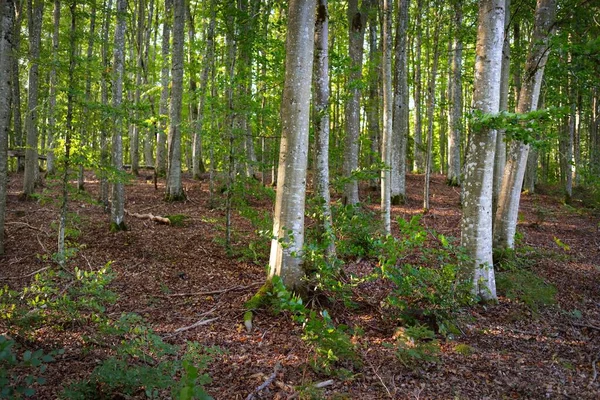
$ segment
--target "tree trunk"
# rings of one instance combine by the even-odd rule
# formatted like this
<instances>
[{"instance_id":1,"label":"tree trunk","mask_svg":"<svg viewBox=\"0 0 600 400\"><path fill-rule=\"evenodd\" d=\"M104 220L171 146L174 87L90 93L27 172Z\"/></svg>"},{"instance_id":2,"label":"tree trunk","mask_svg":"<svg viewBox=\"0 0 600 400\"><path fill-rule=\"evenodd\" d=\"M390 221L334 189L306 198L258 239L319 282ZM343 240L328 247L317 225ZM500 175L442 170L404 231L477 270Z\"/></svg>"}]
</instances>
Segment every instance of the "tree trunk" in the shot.
<instances>
[{"instance_id":1,"label":"tree trunk","mask_svg":"<svg viewBox=\"0 0 600 400\"><path fill-rule=\"evenodd\" d=\"M371 0L368 16L369 36L369 78L368 76L369 88L368 103L366 107L366 113L368 130L371 144L369 162L372 165L379 161L379 157L380 149L379 145L380 125L380 98L379 94L380 78L380 66L378 42L378 31L379 27L377 19L377 14L379 6L378 2ZM371 189L376 189L378 184L378 179L374 178L369 181L369 185Z\"/></svg>"},{"instance_id":2,"label":"tree trunk","mask_svg":"<svg viewBox=\"0 0 600 400\"><path fill-rule=\"evenodd\" d=\"M139 152L140 132L141 128L140 123L141 115L140 106L143 63L143 43L144 23L145 19L144 15L146 7L145 0L139 0L135 2L137 10L137 20L135 34L136 65L135 74L135 86L134 97L135 117L131 132L130 143L130 151L131 171L134 176L139 175Z\"/></svg>"},{"instance_id":3,"label":"tree trunk","mask_svg":"<svg viewBox=\"0 0 600 400\"><path fill-rule=\"evenodd\" d=\"M519 141L514 141L510 143L501 191L499 196L494 228L494 247L500 249L514 249L514 238L516 231L521 190L529 151L529 145ZM538 0L535 15L535 23L519 97L518 113L524 114L537 109L544 68L549 54L549 41L556 14L556 0Z\"/></svg>"},{"instance_id":4,"label":"tree trunk","mask_svg":"<svg viewBox=\"0 0 600 400\"><path fill-rule=\"evenodd\" d=\"M454 186L460 185L461 165L461 148L463 104L462 91L462 50L463 46L462 39L462 18L463 20L462 6L460 2L454 2L455 14L454 21L456 32L453 41L452 66L452 75L449 84L449 101L451 105L449 112L448 158L448 168L447 181L449 185Z\"/></svg>"},{"instance_id":5,"label":"tree trunk","mask_svg":"<svg viewBox=\"0 0 600 400\"><path fill-rule=\"evenodd\" d=\"M56 68L58 60L59 33L60 19L60 0L55 0L54 5L53 17L54 21L52 40L52 57L53 61L50 72L49 85L50 85L48 103L48 132L46 162L48 175L55 175L54 154L54 134L56 130L56 116L55 118L56 100L57 72Z\"/></svg>"},{"instance_id":6,"label":"tree trunk","mask_svg":"<svg viewBox=\"0 0 600 400\"><path fill-rule=\"evenodd\" d=\"M415 28L416 34L416 47L414 65L415 63L414 72L414 113L415 117L414 130L414 147L413 151L414 157L414 165L413 170L418 173L422 172L425 166L422 143L422 125L421 102L422 83L421 72L421 58L422 36L422 28L421 24L422 18L422 12L423 4L422 0L417 0L417 15Z\"/></svg>"},{"instance_id":7,"label":"tree trunk","mask_svg":"<svg viewBox=\"0 0 600 400\"><path fill-rule=\"evenodd\" d=\"M26 130L27 134L26 141L25 166L23 189L25 196L30 196L34 193L35 184L38 178L39 173L38 158L38 109L39 75L39 64L42 20L42 16L44 5L44 0L28 0L29 22L28 20L30 44L29 53L31 62L29 71L28 94L28 109L26 121Z\"/></svg>"},{"instance_id":8,"label":"tree trunk","mask_svg":"<svg viewBox=\"0 0 600 400\"><path fill-rule=\"evenodd\" d=\"M288 8L288 21L286 45L286 64L281 113L282 129L278 174L278 183L275 206L273 234L269 266L269 277L280 276L284 284L291 290L300 289L304 272L302 266L302 255L304 239L304 216L308 143L309 135L310 85L304 84L311 81L314 40L312 29L306 29L315 25L315 1L290 0Z\"/></svg>"},{"instance_id":9,"label":"tree trunk","mask_svg":"<svg viewBox=\"0 0 600 400\"><path fill-rule=\"evenodd\" d=\"M315 195L321 204L320 227L322 240L326 245L326 254L329 259L333 259L335 255L335 237L333 232L329 185L329 125L330 121L329 112L329 68L328 45L328 25L329 17L327 0L318 0L315 26L314 73L313 85L314 89L314 114L315 156L316 160L314 186L315 184Z\"/></svg>"},{"instance_id":10,"label":"tree trunk","mask_svg":"<svg viewBox=\"0 0 600 400\"><path fill-rule=\"evenodd\" d=\"M403 204L406 199L406 166L407 162L406 157L409 126L409 93L408 80L407 37L410 0L399 0L398 20L396 34L395 55L396 61L394 73L395 90L394 94L392 136L391 204L396 205Z\"/></svg>"},{"instance_id":11,"label":"tree trunk","mask_svg":"<svg viewBox=\"0 0 600 400\"><path fill-rule=\"evenodd\" d=\"M12 61L14 17L14 7L15 5L13 0L8 0L0 3L0 256L4 254L5 250L4 230L6 210L7 184L8 150L8 138L9 124L11 117L11 101L12 91L11 80L13 76L11 72L13 65Z\"/></svg>"},{"instance_id":12,"label":"tree trunk","mask_svg":"<svg viewBox=\"0 0 600 400\"><path fill-rule=\"evenodd\" d=\"M441 23L440 19L436 14L435 19L435 27L433 43L433 49L434 55L428 83L428 95L427 118L428 122L427 139L427 143L424 185L424 199L423 206L424 210L429 210L429 194L430 176L432 169L432 155L433 133L433 124L435 105L435 86L437 75L439 56L439 36Z\"/></svg>"},{"instance_id":13,"label":"tree trunk","mask_svg":"<svg viewBox=\"0 0 600 400\"><path fill-rule=\"evenodd\" d=\"M343 171L345 177L349 179L344 188L343 203L353 205L359 202L358 180L352 177L352 173L358 169L359 155L360 113L360 101L361 97L360 82L362 78L362 68L364 37L366 18L366 13L361 9L359 9L358 0L349 0L347 13L349 26L349 47L350 67L348 89L350 96L346 104L345 112L346 116L346 134Z\"/></svg>"},{"instance_id":14,"label":"tree trunk","mask_svg":"<svg viewBox=\"0 0 600 400\"><path fill-rule=\"evenodd\" d=\"M14 143L17 148L22 148L24 144L23 141L23 134L21 108L21 96L20 73L19 62L18 57L10 57L11 61L12 87L12 116L14 136ZM22 17L22 0L12 1L14 10L13 21L13 33L12 50L14 54L20 54L21 31ZM21 157L17 157L17 171L24 171L24 159Z\"/></svg>"},{"instance_id":15,"label":"tree trunk","mask_svg":"<svg viewBox=\"0 0 600 400\"><path fill-rule=\"evenodd\" d=\"M496 141L496 131L484 126L477 130L473 130L466 157L464 182L462 188L463 215L461 221L461 244L465 248L474 272L474 293L486 300L493 300L497 299L492 254L492 196L494 157ZM504 0L479 0L479 24L477 37L475 75L473 99L473 107L485 114L497 114L499 110L503 36L504 32Z\"/></svg>"},{"instance_id":16,"label":"tree trunk","mask_svg":"<svg viewBox=\"0 0 600 400\"><path fill-rule=\"evenodd\" d=\"M101 88L101 102L104 108L101 112L100 141L100 201L103 205L106 213L109 209L109 186L107 172L110 160L110 156L108 146L108 135L109 117L106 111L108 107L109 98L108 91L108 81L110 78L108 75L109 67L108 42L110 26L110 16L112 8L112 0L105 0L104 7L105 18L103 22L102 35L102 42L101 55L102 59Z\"/></svg>"},{"instance_id":17,"label":"tree trunk","mask_svg":"<svg viewBox=\"0 0 600 400\"><path fill-rule=\"evenodd\" d=\"M162 36L162 45L161 49L162 55L161 84L161 94L159 104L159 128L157 132L155 168L155 173L160 176L164 176L166 172L166 168L165 147L167 131L167 115L169 110L168 106L169 94L169 65L170 45L171 23L171 13L173 0L165 0L165 9Z\"/></svg>"},{"instance_id":18,"label":"tree trunk","mask_svg":"<svg viewBox=\"0 0 600 400\"><path fill-rule=\"evenodd\" d=\"M391 195L392 173L392 138L393 108L392 85L392 20L393 8L390 0L383 0L383 24L382 39L383 49L382 66L383 88L383 129L381 151L381 160L384 165L381 175L381 210L384 232L391 235Z\"/></svg>"},{"instance_id":19,"label":"tree trunk","mask_svg":"<svg viewBox=\"0 0 600 400\"><path fill-rule=\"evenodd\" d=\"M127 0L117 0L117 23L115 28L114 45L113 70L113 107L117 112L115 112L112 142L112 160L113 168L120 173L123 169L123 145L122 141L123 121L120 113L122 104L123 97L124 55L127 9ZM117 231L126 229L124 218L124 205L125 199L124 188L124 184L120 176L112 183L111 226L111 231Z\"/></svg>"},{"instance_id":20,"label":"tree trunk","mask_svg":"<svg viewBox=\"0 0 600 400\"><path fill-rule=\"evenodd\" d=\"M174 14L173 21L173 36L172 69L171 71L172 79L171 99L169 111L168 157L168 166L166 192L166 196L169 201L174 201L181 200L185 197L182 186L181 177L182 170L181 163L181 122L183 79L184 45L185 5L185 0L174 0L173 5Z\"/></svg>"},{"instance_id":21,"label":"tree trunk","mask_svg":"<svg viewBox=\"0 0 600 400\"><path fill-rule=\"evenodd\" d=\"M504 112L508 111L509 81L510 75L510 39L509 35L510 9L510 0L506 0L505 13L505 21L502 63L500 90L500 112ZM503 175L506 162L506 146L505 137L506 129L499 129L497 133L494 169L493 204L493 210L496 211L497 207L497 200L501 188Z\"/></svg>"}]
</instances>

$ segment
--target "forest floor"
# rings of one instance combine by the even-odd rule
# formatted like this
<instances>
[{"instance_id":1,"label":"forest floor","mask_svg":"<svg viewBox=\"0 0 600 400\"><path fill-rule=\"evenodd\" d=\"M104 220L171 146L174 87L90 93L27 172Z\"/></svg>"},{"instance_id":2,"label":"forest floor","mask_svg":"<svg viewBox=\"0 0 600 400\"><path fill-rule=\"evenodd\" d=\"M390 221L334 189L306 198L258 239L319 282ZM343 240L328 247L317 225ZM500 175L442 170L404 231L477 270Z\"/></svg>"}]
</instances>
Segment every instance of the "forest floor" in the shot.
<instances>
[{"instance_id":1,"label":"forest floor","mask_svg":"<svg viewBox=\"0 0 600 400\"><path fill-rule=\"evenodd\" d=\"M69 204L78 251L68 263L68 269L97 270L109 262L116 276L109 288L118 294L118 300L105 311L111 317L130 312L140 314L152 329L167 342L182 346L188 341L221 348L206 369L213 381L204 387L215 399L244 399L271 376L277 363L281 365L270 385L255 398L269 399L316 398L341 399L599 399L600 391L600 239L598 215L576 202L570 207L563 204L560 196L550 190L522 197L519 225L522 246L530 246L538 255L530 269L557 289L555 304L533 310L524 303L501 295L498 304L476 305L463 311L468 317L460 326L462 334L440 339L441 347L437 362L424 362L410 368L400 363L386 343L391 343L398 325L384 318L380 304L390 287L375 287L373 282L353 288L354 295L363 299L357 310L339 309L329 310L334 322L362 328L363 333L353 338L363 363L347 379L317 375L308 364L312 356L310 345L302 340L302 327L285 314L274 315L265 309L256 314L252 331L247 333L243 323L244 305L265 280L268 244L255 245L258 239L250 222L235 212L233 223L233 256L228 256L223 246L225 213L222 193L216 200L217 207L209 208L209 181L184 180L187 202L164 203L164 182L159 181L158 190L142 175L126 187L126 207L129 212L187 216L182 226L170 226L127 216L128 231L109 233L107 213L88 199L97 197L98 183L91 174L87 176L86 189L90 196L75 196ZM6 255L0 259L0 282L17 291L30 284L39 269L56 268L48 257L56 251L59 188L47 186L39 201L21 201L22 174L10 175L6 228ZM99 346L90 351L86 342L90 327L85 324L37 327L19 342L27 348L64 349L44 374L49 382L36 388L35 398L55 399L69 383L85 378L111 351L111 346ZM434 175L431 184L431 210L421 218L421 224L447 236L460 237L459 188L447 187L442 176ZM408 175L407 204L393 207L393 219L422 213L422 175ZM350 272L373 269L377 260L364 259L348 260L344 268ZM262 216L272 213L270 200L249 200L250 206ZM312 397L298 391L329 379L334 381ZM3 318L0 322L0 334L17 335ZM213 320L178 333L176 329L189 326L200 320ZM375 205L379 193L371 192Z\"/></svg>"}]
</instances>

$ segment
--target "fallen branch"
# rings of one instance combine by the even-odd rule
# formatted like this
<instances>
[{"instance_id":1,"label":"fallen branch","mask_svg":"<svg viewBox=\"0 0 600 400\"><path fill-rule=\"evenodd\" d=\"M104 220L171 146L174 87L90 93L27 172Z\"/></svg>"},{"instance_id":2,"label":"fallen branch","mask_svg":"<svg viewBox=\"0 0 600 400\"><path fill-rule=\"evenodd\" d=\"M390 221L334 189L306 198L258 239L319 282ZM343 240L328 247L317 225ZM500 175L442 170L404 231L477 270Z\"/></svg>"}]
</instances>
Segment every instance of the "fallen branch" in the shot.
<instances>
[{"instance_id":1,"label":"fallen branch","mask_svg":"<svg viewBox=\"0 0 600 400\"><path fill-rule=\"evenodd\" d=\"M326 380L328 381L323 381L310 386L318 389L333 385L335 383L334 380ZM289 396L288 396L286 400L293 400L298 398L299 396L299 392L296 392Z\"/></svg>"},{"instance_id":2,"label":"fallen branch","mask_svg":"<svg viewBox=\"0 0 600 400\"><path fill-rule=\"evenodd\" d=\"M6 280L21 279L25 278L30 277L46 270L50 268L51 268L51 266L47 266L28 274L19 276L9 277L0 278L0 280Z\"/></svg>"},{"instance_id":3,"label":"fallen branch","mask_svg":"<svg viewBox=\"0 0 600 400\"><path fill-rule=\"evenodd\" d=\"M277 374L281 368L281 363L277 362L274 368L273 372L265 382L259 386L251 393L247 396L246 400L253 400L258 393L270 385L275 379L277 375Z\"/></svg>"},{"instance_id":4,"label":"fallen branch","mask_svg":"<svg viewBox=\"0 0 600 400\"><path fill-rule=\"evenodd\" d=\"M49 233L40 228L38 228L27 223L18 221L16 222L5 222L5 225L20 225L43 233L47 236L49 236Z\"/></svg>"},{"instance_id":5,"label":"fallen branch","mask_svg":"<svg viewBox=\"0 0 600 400\"><path fill-rule=\"evenodd\" d=\"M575 322L571 322L572 325L579 327L592 329L600 331L600 326L599 326L588 324L579 323Z\"/></svg>"},{"instance_id":6,"label":"fallen branch","mask_svg":"<svg viewBox=\"0 0 600 400\"><path fill-rule=\"evenodd\" d=\"M126 214L132 217L143 219L151 220L152 221L157 222L168 225L171 225L171 221L167 218L159 216L154 215L149 213L145 214L141 214L133 212L129 212L128 210L124 210Z\"/></svg>"},{"instance_id":7,"label":"fallen branch","mask_svg":"<svg viewBox=\"0 0 600 400\"><path fill-rule=\"evenodd\" d=\"M593 374L588 385L588 387L591 387L596 380L598 375L598 370L597 372L596 364L598 361L600 357L600 355L599 355L593 360L592 365Z\"/></svg>"},{"instance_id":8,"label":"fallen branch","mask_svg":"<svg viewBox=\"0 0 600 400\"><path fill-rule=\"evenodd\" d=\"M216 318L206 319L200 320L195 323L191 325L179 328L175 330L172 334L164 336L165 339L173 337L182 332L196 328L200 326L206 325L220 318L218 317L214 317Z\"/></svg>"},{"instance_id":9,"label":"fallen branch","mask_svg":"<svg viewBox=\"0 0 600 400\"><path fill-rule=\"evenodd\" d=\"M160 297L177 297L200 296L205 296L210 295L223 294L232 291L240 291L244 290L261 285L263 283L255 283L250 285L244 286L236 286L224 289L209 291L200 292L182 293L178 293L166 295Z\"/></svg>"}]
</instances>

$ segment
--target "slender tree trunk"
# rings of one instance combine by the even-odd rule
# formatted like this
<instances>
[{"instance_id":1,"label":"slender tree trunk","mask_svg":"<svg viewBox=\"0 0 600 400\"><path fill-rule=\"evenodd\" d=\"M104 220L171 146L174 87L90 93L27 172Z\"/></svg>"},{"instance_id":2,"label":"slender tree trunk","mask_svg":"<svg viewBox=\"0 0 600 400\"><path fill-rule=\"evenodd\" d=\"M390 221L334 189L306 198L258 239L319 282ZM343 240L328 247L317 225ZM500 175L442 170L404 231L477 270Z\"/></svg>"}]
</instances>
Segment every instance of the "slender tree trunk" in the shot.
<instances>
[{"instance_id":1,"label":"slender tree trunk","mask_svg":"<svg viewBox=\"0 0 600 400\"><path fill-rule=\"evenodd\" d=\"M466 157L464 182L462 188L463 213L461 223L461 245L465 247L474 271L474 293L486 300L493 300L497 299L492 254L492 202L494 157L496 141L496 130L485 127L473 131ZM504 0L479 0L479 24L477 37L475 75L473 102L474 109L486 114L497 114L499 110L502 51L504 28Z\"/></svg>"},{"instance_id":2,"label":"slender tree trunk","mask_svg":"<svg viewBox=\"0 0 600 400\"><path fill-rule=\"evenodd\" d=\"M568 130L566 139L566 150L564 155L565 159L565 170L566 174L565 187L565 203L570 204L573 193L572 194L573 186L573 153L575 137L576 123L576 103L577 99L576 92L572 78L569 75L568 80L568 93L570 105L570 111L568 119ZM571 62L571 54L569 54L568 59L569 65Z\"/></svg>"},{"instance_id":3,"label":"slender tree trunk","mask_svg":"<svg viewBox=\"0 0 600 400\"><path fill-rule=\"evenodd\" d=\"M394 81L395 85L393 110L392 139L391 204L395 205L404 204L406 197L406 166L407 162L406 157L409 128L409 98L408 75L407 36L409 16L410 0L399 0L398 5L398 18L396 34L395 55L396 60Z\"/></svg>"},{"instance_id":4,"label":"slender tree trunk","mask_svg":"<svg viewBox=\"0 0 600 400\"><path fill-rule=\"evenodd\" d=\"M12 81L13 75L11 74L13 53L13 48L14 10L15 5L13 0L8 0L0 3L0 256L4 254L5 250L5 240L4 233L6 209L7 186L8 150L8 134L11 116L11 111Z\"/></svg>"},{"instance_id":5,"label":"slender tree trunk","mask_svg":"<svg viewBox=\"0 0 600 400\"><path fill-rule=\"evenodd\" d=\"M38 104L39 82L39 64L42 22L42 16L44 5L43 0L28 0L29 22L28 20L30 43L29 53L31 60L29 72L28 93L28 109L26 121L26 129L27 135L25 159L25 168L23 190L25 196L30 196L34 193L35 184L38 178L39 173L38 158Z\"/></svg>"},{"instance_id":6,"label":"slender tree trunk","mask_svg":"<svg viewBox=\"0 0 600 400\"><path fill-rule=\"evenodd\" d=\"M462 23L463 15L461 2L454 2L454 9L455 14L454 21L456 32L453 40L452 69L451 78L449 82L449 100L451 107L449 114L448 156L448 168L447 181L449 185L454 186L460 185L461 165L461 149L463 100L462 95L462 50L463 46L462 39Z\"/></svg>"},{"instance_id":7,"label":"slender tree trunk","mask_svg":"<svg viewBox=\"0 0 600 400\"><path fill-rule=\"evenodd\" d=\"M21 95L20 72L18 57L10 57L11 61L12 87L12 116L14 136L14 143L16 147L20 148L24 147L21 109ZM21 33L22 15L22 0L12 1L14 11L13 20L13 35L12 48L13 54L20 54ZM21 157L17 157L17 171L24 171L24 159Z\"/></svg>"},{"instance_id":8,"label":"slender tree trunk","mask_svg":"<svg viewBox=\"0 0 600 400\"><path fill-rule=\"evenodd\" d=\"M131 128L130 147L131 173L136 176L139 175L139 151L140 133L141 127L139 121L141 118L140 104L143 66L143 39L145 15L145 0L138 0L135 2L137 10L137 20L135 32L135 49L136 61L135 80L134 103L136 108L134 122Z\"/></svg>"},{"instance_id":9,"label":"slender tree trunk","mask_svg":"<svg viewBox=\"0 0 600 400\"><path fill-rule=\"evenodd\" d=\"M372 165L379 161L380 109L380 98L379 94L380 78L380 67L378 43L378 25L377 16L379 5L377 1L371 1L369 9L368 18L369 33L368 37L369 43L369 75L368 102L366 108L367 123L371 144L369 162ZM369 185L371 189L377 188L378 182L377 178L369 180Z\"/></svg>"},{"instance_id":10,"label":"slender tree trunk","mask_svg":"<svg viewBox=\"0 0 600 400\"><path fill-rule=\"evenodd\" d=\"M55 0L53 14L54 23L52 39L52 55L53 63L50 70L48 108L48 135L47 146L48 150L46 156L47 157L46 162L48 175L55 175L54 154L54 134L56 130L56 116L55 118L56 100L57 72L59 38L60 16L60 0Z\"/></svg>"},{"instance_id":11,"label":"slender tree trunk","mask_svg":"<svg viewBox=\"0 0 600 400\"><path fill-rule=\"evenodd\" d=\"M522 81L521 72L521 65L512 67L513 75L514 96L515 112L517 112L519 100L519 96L521 91L521 85ZM516 18L513 23L513 41L516 55L520 51L522 51L521 40L520 21Z\"/></svg>"},{"instance_id":12,"label":"slender tree trunk","mask_svg":"<svg viewBox=\"0 0 600 400\"><path fill-rule=\"evenodd\" d=\"M429 196L430 176L432 169L432 156L433 134L433 125L435 105L435 90L439 58L439 36L441 23L440 18L436 15L435 20L436 20L434 29L433 48L434 55L428 83L428 95L427 118L428 122L426 162L424 184L424 201L423 206L424 210L429 210Z\"/></svg>"},{"instance_id":13,"label":"slender tree trunk","mask_svg":"<svg viewBox=\"0 0 600 400\"><path fill-rule=\"evenodd\" d=\"M161 93L159 105L159 128L157 132L156 149L156 158L155 173L160 176L164 176L166 172L166 168L165 147L167 131L167 115L169 110L168 106L169 96L169 66L170 46L171 24L171 16L173 0L165 0L165 9L162 36L162 58L161 81Z\"/></svg>"},{"instance_id":14,"label":"slender tree trunk","mask_svg":"<svg viewBox=\"0 0 600 400\"><path fill-rule=\"evenodd\" d=\"M278 185L275 205L273 235L269 267L269 277L280 276L285 286L292 290L301 288L304 274L302 266L302 254L304 239L304 227L305 187L307 163L310 99L310 85L304 84L311 81L314 40L312 29L306 29L315 25L315 1L290 0L288 8L288 26L286 44L286 64L281 113L282 131L278 175Z\"/></svg>"},{"instance_id":15,"label":"slender tree trunk","mask_svg":"<svg viewBox=\"0 0 600 400\"><path fill-rule=\"evenodd\" d=\"M74 93L75 93L74 80L74 76L76 60L76 9L77 2L74 0L69 4L71 19L71 25L69 43L69 61L68 80L67 103L66 125L65 146L65 152L63 168L64 168L62 186L62 200L58 238L58 261L61 266L64 266L66 260L65 247L65 235L68 207L68 195L69 173L71 144L71 140L74 132L73 119Z\"/></svg>"},{"instance_id":16,"label":"slender tree trunk","mask_svg":"<svg viewBox=\"0 0 600 400\"><path fill-rule=\"evenodd\" d=\"M505 26L504 30L505 34L503 45L503 51L500 90L500 112L504 112L508 111L509 82L510 74L510 39L509 35L510 9L510 0L506 0L505 13ZM494 170L493 205L494 213L497 208L497 200L501 188L504 170L506 163L506 144L505 137L506 129L499 129L497 134Z\"/></svg>"},{"instance_id":17,"label":"slender tree trunk","mask_svg":"<svg viewBox=\"0 0 600 400\"><path fill-rule=\"evenodd\" d=\"M346 113L346 135L344 161L343 168L344 176L350 179L345 186L343 198L344 203L353 205L359 203L359 198L358 183L357 179L351 178L353 172L358 169L359 155L360 113L360 101L361 97L360 82L362 78L362 69L363 51L366 16L365 10L359 9L358 0L349 0L347 9L349 28L349 55L350 59L349 88L350 97L346 104L345 115Z\"/></svg>"},{"instance_id":18,"label":"slender tree trunk","mask_svg":"<svg viewBox=\"0 0 600 400\"><path fill-rule=\"evenodd\" d=\"M112 146L112 165L115 170L121 172L123 169L123 146L122 139L123 123L121 115L121 111L123 96L123 83L125 54L124 56L127 9L127 0L117 0L117 23L115 28L114 41L113 72L113 96L112 101L113 107L116 111L113 121L114 125L113 129ZM121 177L117 177L112 184L111 223L111 231L126 230L124 215L124 204L125 200L124 185Z\"/></svg>"},{"instance_id":19,"label":"slender tree trunk","mask_svg":"<svg viewBox=\"0 0 600 400\"><path fill-rule=\"evenodd\" d=\"M168 157L168 164L166 194L167 199L171 201L182 200L185 196L182 185L181 178L182 169L181 164L181 122L183 79L184 45L185 5L185 0L173 0L173 7L174 12L173 23L173 37L172 68L171 72L172 78L172 88L169 112Z\"/></svg>"},{"instance_id":20,"label":"slender tree trunk","mask_svg":"<svg viewBox=\"0 0 600 400\"><path fill-rule=\"evenodd\" d=\"M417 14L415 30L416 32L416 41L415 45L416 49L415 53L414 86L414 101L415 105L414 112L415 117L414 128L414 147L413 151L414 157L414 165L413 170L418 173L423 172L425 167L424 154L422 140L422 125L421 102L422 83L421 72L421 58L422 36L422 25L421 27L423 8L423 0L417 0Z\"/></svg>"},{"instance_id":21,"label":"slender tree trunk","mask_svg":"<svg viewBox=\"0 0 600 400\"><path fill-rule=\"evenodd\" d=\"M105 110L108 106L109 98L108 80L110 79L108 72L110 67L109 62L108 44L110 24L112 8L112 0L105 0L104 5L104 9L105 17L103 22L101 55L102 59L101 88L101 102L105 109L101 111L102 121L100 128L100 201L103 205L106 213L109 209L109 186L107 172L110 160L110 155L108 147L108 128L110 118Z\"/></svg>"},{"instance_id":22,"label":"slender tree trunk","mask_svg":"<svg viewBox=\"0 0 600 400\"><path fill-rule=\"evenodd\" d=\"M514 238L516 231L520 197L529 149L529 145L519 141L513 141L510 145L501 192L499 198L494 227L494 247L500 249L514 249ZM523 114L537 109L544 68L549 54L549 40L556 13L556 0L538 0L535 15L535 23L524 74L517 112Z\"/></svg>"},{"instance_id":23,"label":"slender tree trunk","mask_svg":"<svg viewBox=\"0 0 600 400\"><path fill-rule=\"evenodd\" d=\"M383 128L381 152L381 158L384 168L381 172L381 210L384 232L391 235L391 195L392 173L392 138L393 108L392 85L392 20L393 8L390 0L383 0L383 25L382 38L383 50L382 65L383 87Z\"/></svg>"},{"instance_id":24,"label":"slender tree trunk","mask_svg":"<svg viewBox=\"0 0 600 400\"><path fill-rule=\"evenodd\" d=\"M314 184L316 196L322 204L320 220L320 226L323 241L327 246L326 251L327 257L332 260L335 256L335 237L333 233L329 186L329 125L330 121L329 114L329 68L328 45L328 25L329 17L327 0L318 0L315 28L314 71L313 85L314 89L314 123L316 163Z\"/></svg>"},{"instance_id":25,"label":"slender tree trunk","mask_svg":"<svg viewBox=\"0 0 600 400\"><path fill-rule=\"evenodd\" d=\"M143 85L148 86L149 82L149 76L148 65L150 61L149 49L150 49L151 34L153 30L153 19L155 7L155 0L150 0L147 21L145 27L143 49ZM156 120L154 121L151 127L147 128L145 136L143 139L144 166L149 167L154 165L153 150L153 143L156 136L157 126ZM155 115L154 96L149 96L149 101L151 109L151 115Z\"/></svg>"},{"instance_id":26,"label":"slender tree trunk","mask_svg":"<svg viewBox=\"0 0 600 400\"><path fill-rule=\"evenodd\" d=\"M577 97L576 124L574 142L574 160L573 179L574 185L579 185L581 176L580 172L581 162L581 136L582 114L582 95L580 90Z\"/></svg>"}]
</instances>

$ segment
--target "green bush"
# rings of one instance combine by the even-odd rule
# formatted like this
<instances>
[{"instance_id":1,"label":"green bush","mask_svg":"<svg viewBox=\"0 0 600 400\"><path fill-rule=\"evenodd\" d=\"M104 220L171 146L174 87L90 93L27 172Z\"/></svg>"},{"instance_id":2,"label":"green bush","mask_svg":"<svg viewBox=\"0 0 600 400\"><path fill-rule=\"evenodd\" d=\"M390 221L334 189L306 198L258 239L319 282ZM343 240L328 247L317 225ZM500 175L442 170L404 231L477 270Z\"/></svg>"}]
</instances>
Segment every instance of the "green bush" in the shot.
<instances>
[{"instance_id":1,"label":"green bush","mask_svg":"<svg viewBox=\"0 0 600 400\"><path fill-rule=\"evenodd\" d=\"M358 205L338 205L332 206L334 232L337 239L336 248L338 256L342 258L376 257L378 252L378 242L380 223L380 218L373 212Z\"/></svg>"},{"instance_id":2,"label":"green bush","mask_svg":"<svg viewBox=\"0 0 600 400\"><path fill-rule=\"evenodd\" d=\"M416 325L407 327L397 332L396 337L396 343L394 347L396 356L403 365L410 368L414 368L425 362L438 362L438 354L440 350L439 343L435 338L435 333L423 325Z\"/></svg>"}]
</instances>

